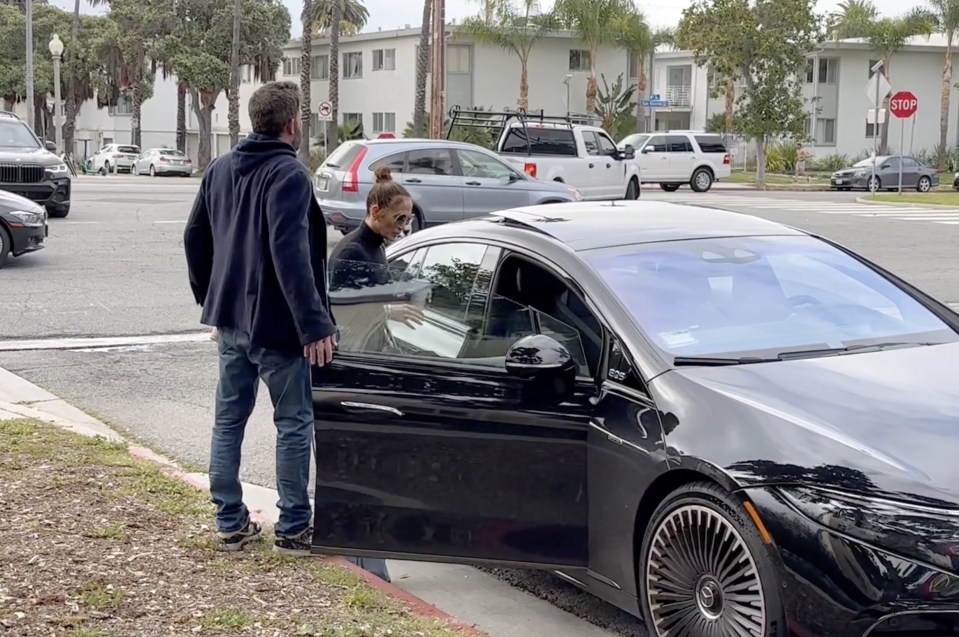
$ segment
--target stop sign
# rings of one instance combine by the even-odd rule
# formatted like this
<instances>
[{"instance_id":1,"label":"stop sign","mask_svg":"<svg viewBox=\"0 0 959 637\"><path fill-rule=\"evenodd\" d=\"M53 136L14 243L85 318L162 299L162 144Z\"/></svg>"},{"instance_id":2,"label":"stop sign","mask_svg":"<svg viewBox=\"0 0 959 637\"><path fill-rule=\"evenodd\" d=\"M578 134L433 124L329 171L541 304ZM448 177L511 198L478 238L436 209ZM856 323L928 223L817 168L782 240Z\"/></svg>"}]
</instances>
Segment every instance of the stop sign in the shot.
<instances>
[{"instance_id":1,"label":"stop sign","mask_svg":"<svg viewBox=\"0 0 959 637\"><path fill-rule=\"evenodd\" d=\"M909 91L901 91L894 94L890 100L890 110L893 115L898 118L903 119L912 117L917 111L918 107L918 101L914 94Z\"/></svg>"}]
</instances>

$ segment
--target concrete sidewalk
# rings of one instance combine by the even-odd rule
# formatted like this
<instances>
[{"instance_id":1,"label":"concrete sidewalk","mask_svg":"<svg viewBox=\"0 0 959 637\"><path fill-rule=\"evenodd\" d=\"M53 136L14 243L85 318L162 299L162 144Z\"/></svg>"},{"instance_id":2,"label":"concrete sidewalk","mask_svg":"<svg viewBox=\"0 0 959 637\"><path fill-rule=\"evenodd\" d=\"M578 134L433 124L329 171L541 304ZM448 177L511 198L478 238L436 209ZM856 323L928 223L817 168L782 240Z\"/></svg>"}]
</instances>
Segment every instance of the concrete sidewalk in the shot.
<instances>
[{"instance_id":1,"label":"concrete sidewalk","mask_svg":"<svg viewBox=\"0 0 959 637\"><path fill-rule=\"evenodd\" d=\"M474 568L460 565L389 561L389 568L393 585L405 592L404 598L415 605L434 608L464 625L473 627L492 637L611 637L616 634L600 628ZM85 436L101 436L114 442L129 442L103 423L54 395L0 367L0 421L21 418L40 420ZM245 499L250 509L274 524L278 517L276 490L244 482ZM206 487L208 482L207 474L185 473L191 483ZM158 461L173 468L177 464L159 456Z\"/></svg>"}]
</instances>

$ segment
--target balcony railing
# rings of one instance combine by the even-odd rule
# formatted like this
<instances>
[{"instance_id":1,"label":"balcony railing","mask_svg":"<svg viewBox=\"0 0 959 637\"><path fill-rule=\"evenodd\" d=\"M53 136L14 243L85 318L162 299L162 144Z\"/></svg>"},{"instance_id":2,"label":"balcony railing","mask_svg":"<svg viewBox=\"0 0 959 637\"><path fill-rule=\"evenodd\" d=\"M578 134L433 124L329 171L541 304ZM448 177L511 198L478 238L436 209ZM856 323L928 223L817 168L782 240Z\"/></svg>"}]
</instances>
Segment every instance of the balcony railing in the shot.
<instances>
[{"instance_id":1,"label":"balcony railing","mask_svg":"<svg viewBox=\"0 0 959 637\"><path fill-rule=\"evenodd\" d=\"M667 86L665 93L662 95L663 99L668 100L671 106L682 107L687 107L691 105L691 97L692 93L691 86L687 85L681 85Z\"/></svg>"}]
</instances>

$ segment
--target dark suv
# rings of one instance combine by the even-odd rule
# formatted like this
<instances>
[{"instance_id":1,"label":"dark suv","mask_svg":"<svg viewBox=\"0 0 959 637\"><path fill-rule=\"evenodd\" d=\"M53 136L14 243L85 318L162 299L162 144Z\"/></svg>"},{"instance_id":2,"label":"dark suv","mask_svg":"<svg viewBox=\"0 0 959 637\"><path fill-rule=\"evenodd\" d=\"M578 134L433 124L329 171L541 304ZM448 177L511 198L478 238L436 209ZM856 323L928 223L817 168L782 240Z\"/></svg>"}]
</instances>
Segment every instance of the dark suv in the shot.
<instances>
[{"instance_id":1,"label":"dark suv","mask_svg":"<svg viewBox=\"0 0 959 637\"><path fill-rule=\"evenodd\" d=\"M64 162L55 155L56 147L50 142L43 143L18 116L10 112L0 111L0 189L23 196L45 207L50 217L66 217L70 211L71 181L70 173Z\"/></svg>"}]
</instances>

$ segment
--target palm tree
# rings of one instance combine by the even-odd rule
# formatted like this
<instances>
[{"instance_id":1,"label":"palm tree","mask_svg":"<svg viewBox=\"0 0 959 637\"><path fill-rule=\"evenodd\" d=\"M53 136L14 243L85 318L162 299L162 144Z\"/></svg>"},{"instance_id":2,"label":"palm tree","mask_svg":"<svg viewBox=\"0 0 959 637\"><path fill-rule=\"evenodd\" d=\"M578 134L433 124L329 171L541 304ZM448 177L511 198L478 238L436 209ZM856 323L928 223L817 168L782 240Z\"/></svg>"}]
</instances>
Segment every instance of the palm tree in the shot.
<instances>
[{"instance_id":1,"label":"palm tree","mask_svg":"<svg viewBox=\"0 0 959 637\"><path fill-rule=\"evenodd\" d=\"M80 104L77 99L77 87L78 79L76 75L77 71L71 61L76 60L76 51L72 49L65 49L65 60L68 71L66 98L64 113L63 132L64 152L72 159L74 147L74 137L76 125L76 119L80 108ZM75 0L71 29L73 42L79 42L79 35L81 23L81 0ZM97 7L106 3L106 0L89 0L89 4L93 7Z\"/></svg>"},{"instance_id":2,"label":"palm tree","mask_svg":"<svg viewBox=\"0 0 959 637\"><path fill-rule=\"evenodd\" d=\"M300 73L300 82L303 99L301 114L302 141L298 153L299 159L305 164L309 163L311 137L312 107L312 39L320 32L329 31L333 18L334 5L341 5L340 32L352 34L358 32L368 22L369 12L360 0L304 0L301 14L302 38ZM332 92L333 54L331 43L330 61L331 89Z\"/></svg>"},{"instance_id":3,"label":"palm tree","mask_svg":"<svg viewBox=\"0 0 959 637\"><path fill-rule=\"evenodd\" d=\"M239 55L241 40L240 30L242 11L242 0L234 0L230 66L230 89L228 93L228 121L231 149L238 144L240 131L239 118L240 60Z\"/></svg>"},{"instance_id":4,"label":"palm tree","mask_svg":"<svg viewBox=\"0 0 959 637\"><path fill-rule=\"evenodd\" d=\"M590 55L590 71L586 95L586 109L590 114L595 111L596 99L598 91L597 70L599 47L615 41L618 35L610 26L615 24L625 15L636 9L632 0L557 0L553 11L577 33L578 37L588 48Z\"/></svg>"},{"instance_id":5,"label":"palm tree","mask_svg":"<svg viewBox=\"0 0 959 637\"><path fill-rule=\"evenodd\" d=\"M484 9L483 14L466 19L462 26L462 31L482 43L497 46L516 55L520 63L519 107L529 109L528 61L532 48L554 27L549 15L540 13L538 7L538 0L519 0L517 7L512 0L484 0Z\"/></svg>"},{"instance_id":6,"label":"palm tree","mask_svg":"<svg viewBox=\"0 0 959 637\"><path fill-rule=\"evenodd\" d=\"M846 0L838 5L837 10L829 15L828 31L831 37L836 40L868 37L871 28L879 16L878 11L871 0Z\"/></svg>"},{"instance_id":7,"label":"palm tree","mask_svg":"<svg viewBox=\"0 0 959 637\"><path fill-rule=\"evenodd\" d=\"M642 12L637 10L622 17L615 26L622 44L626 49L634 62L637 70L637 90L638 96L636 110L636 132L640 132L644 126L645 118L645 109L642 104L643 99L647 99L652 89L651 82L647 74L647 61L654 53L656 46L654 35L647 22Z\"/></svg>"},{"instance_id":8,"label":"palm tree","mask_svg":"<svg viewBox=\"0 0 959 637\"><path fill-rule=\"evenodd\" d=\"M432 9L432 0L424 0L424 4L416 70L416 88L413 121L414 136L421 138L426 137L426 100L427 92L426 88L429 65Z\"/></svg>"},{"instance_id":9,"label":"palm tree","mask_svg":"<svg viewBox=\"0 0 959 637\"><path fill-rule=\"evenodd\" d=\"M940 120L940 140L938 148L937 164L938 170L944 170L946 162L946 142L948 129L953 69L952 57L954 40L959 27L959 0L928 0L929 5L936 20L938 28L946 35L946 48L942 76L942 82Z\"/></svg>"}]
</instances>

